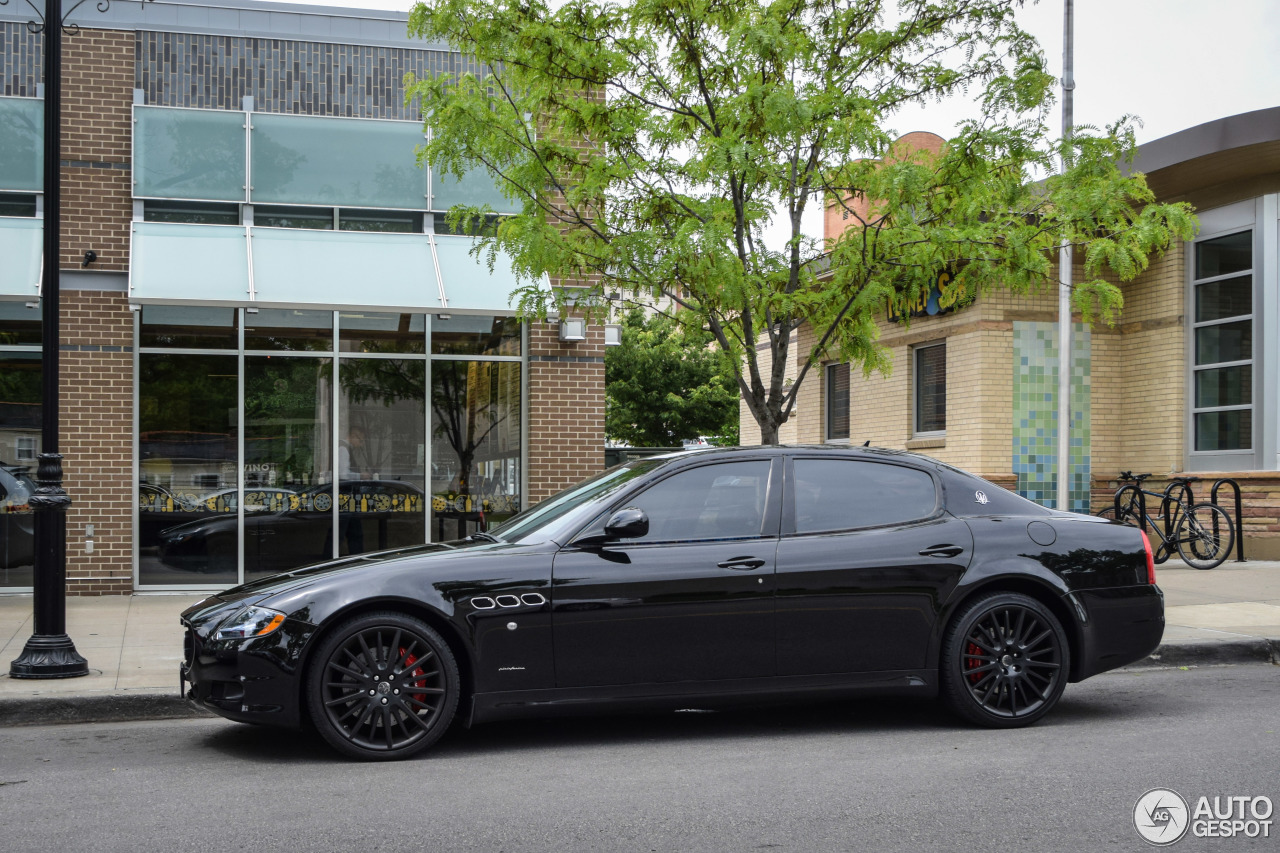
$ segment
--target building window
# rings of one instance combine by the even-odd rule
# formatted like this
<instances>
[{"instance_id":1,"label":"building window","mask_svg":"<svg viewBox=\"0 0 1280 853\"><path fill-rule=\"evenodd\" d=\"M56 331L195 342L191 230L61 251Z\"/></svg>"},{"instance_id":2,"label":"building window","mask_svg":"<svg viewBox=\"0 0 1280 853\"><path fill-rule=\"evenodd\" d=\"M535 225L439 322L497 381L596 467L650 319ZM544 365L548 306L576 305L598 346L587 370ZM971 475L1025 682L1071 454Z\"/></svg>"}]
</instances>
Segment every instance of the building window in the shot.
<instances>
[{"instance_id":1,"label":"building window","mask_svg":"<svg viewBox=\"0 0 1280 853\"><path fill-rule=\"evenodd\" d=\"M850 435L849 410L850 402L850 368L848 363L829 363L825 368L826 432L826 440L847 440Z\"/></svg>"},{"instance_id":2,"label":"building window","mask_svg":"<svg viewBox=\"0 0 1280 853\"><path fill-rule=\"evenodd\" d=\"M211 203L203 202L146 200L144 204L143 215L144 221L197 224L240 225L240 212L239 205L230 203Z\"/></svg>"},{"instance_id":3,"label":"building window","mask_svg":"<svg viewBox=\"0 0 1280 853\"><path fill-rule=\"evenodd\" d=\"M944 433L946 429L946 344L944 342L914 348L914 407L915 413L914 434L921 435Z\"/></svg>"},{"instance_id":4,"label":"building window","mask_svg":"<svg viewBox=\"0 0 1280 853\"><path fill-rule=\"evenodd\" d=\"M28 461L36 459L37 442L34 436L21 436L16 439L15 458L18 460L23 460Z\"/></svg>"},{"instance_id":5,"label":"building window","mask_svg":"<svg viewBox=\"0 0 1280 853\"><path fill-rule=\"evenodd\" d=\"M1193 321L1192 413L1195 452L1250 451L1253 446L1252 426L1253 378L1253 231L1242 231L1237 233L1202 241L1196 245L1192 287Z\"/></svg>"}]
</instances>

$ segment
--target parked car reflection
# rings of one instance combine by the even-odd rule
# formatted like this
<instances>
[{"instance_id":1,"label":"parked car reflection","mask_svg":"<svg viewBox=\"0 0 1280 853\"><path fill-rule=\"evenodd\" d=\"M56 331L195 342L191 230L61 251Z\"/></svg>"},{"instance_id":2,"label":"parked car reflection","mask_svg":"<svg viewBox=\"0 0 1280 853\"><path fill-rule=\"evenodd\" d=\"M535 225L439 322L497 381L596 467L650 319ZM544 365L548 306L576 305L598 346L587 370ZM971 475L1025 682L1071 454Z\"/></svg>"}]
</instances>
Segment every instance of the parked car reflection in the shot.
<instances>
[{"instance_id":1,"label":"parked car reflection","mask_svg":"<svg viewBox=\"0 0 1280 853\"><path fill-rule=\"evenodd\" d=\"M0 579L0 586L25 586L31 584L31 570L34 560L34 515L28 502L36 487L24 466L8 465L0 461L0 570L4 570L4 575Z\"/></svg>"},{"instance_id":2,"label":"parked car reflection","mask_svg":"<svg viewBox=\"0 0 1280 853\"><path fill-rule=\"evenodd\" d=\"M176 490L153 484L140 484L138 493L140 547L145 548L160 545L160 533L166 529L187 523L206 519L211 515L235 514L237 510L237 489L231 488L200 494ZM290 501L298 494L293 490L274 487L254 487L245 490L245 513L281 511L290 508Z\"/></svg>"},{"instance_id":3,"label":"parked car reflection","mask_svg":"<svg viewBox=\"0 0 1280 853\"><path fill-rule=\"evenodd\" d=\"M332 557L333 540L332 491L328 484L297 493L279 489L246 490L244 533L246 574L274 573ZM392 480L352 480L339 483L339 555L344 555L421 544L425 541L425 504L423 491L411 483ZM161 562L170 567L195 572L233 572L237 566L237 518L232 490L229 510L163 529L158 536ZM222 506L227 498L212 495L203 506Z\"/></svg>"}]
</instances>

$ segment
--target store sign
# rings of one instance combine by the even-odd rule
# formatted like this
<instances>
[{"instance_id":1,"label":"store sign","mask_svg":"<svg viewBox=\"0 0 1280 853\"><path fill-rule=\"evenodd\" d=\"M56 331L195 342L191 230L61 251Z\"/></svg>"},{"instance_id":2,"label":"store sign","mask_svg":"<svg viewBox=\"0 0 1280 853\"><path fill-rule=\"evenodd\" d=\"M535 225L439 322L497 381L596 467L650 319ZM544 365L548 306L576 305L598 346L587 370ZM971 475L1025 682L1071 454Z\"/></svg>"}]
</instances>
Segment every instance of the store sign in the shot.
<instances>
[{"instance_id":1,"label":"store sign","mask_svg":"<svg viewBox=\"0 0 1280 853\"><path fill-rule=\"evenodd\" d=\"M941 271L927 290L921 290L914 299L908 299L906 294L897 294L889 300L888 317L891 321L899 321L905 317L918 317L942 315L954 311L963 292L963 288L955 282L953 274L949 271Z\"/></svg>"}]
</instances>

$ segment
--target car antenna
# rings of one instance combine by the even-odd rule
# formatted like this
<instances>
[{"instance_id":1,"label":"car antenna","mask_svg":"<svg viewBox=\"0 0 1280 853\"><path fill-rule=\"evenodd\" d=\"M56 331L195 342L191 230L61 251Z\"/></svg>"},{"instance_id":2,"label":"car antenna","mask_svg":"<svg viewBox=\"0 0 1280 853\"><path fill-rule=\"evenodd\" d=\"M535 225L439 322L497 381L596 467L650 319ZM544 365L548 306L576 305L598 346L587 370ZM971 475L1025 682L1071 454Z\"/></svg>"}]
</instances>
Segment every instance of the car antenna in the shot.
<instances>
[{"instance_id":1,"label":"car antenna","mask_svg":"<svg viewBox=\"0 0 1280 853\"><path fill-rule=\"evenodd\" d=\"M870 440L866 440L862 446L865 447L869 447L870 445Z\"/></svg>"}]
</instances>

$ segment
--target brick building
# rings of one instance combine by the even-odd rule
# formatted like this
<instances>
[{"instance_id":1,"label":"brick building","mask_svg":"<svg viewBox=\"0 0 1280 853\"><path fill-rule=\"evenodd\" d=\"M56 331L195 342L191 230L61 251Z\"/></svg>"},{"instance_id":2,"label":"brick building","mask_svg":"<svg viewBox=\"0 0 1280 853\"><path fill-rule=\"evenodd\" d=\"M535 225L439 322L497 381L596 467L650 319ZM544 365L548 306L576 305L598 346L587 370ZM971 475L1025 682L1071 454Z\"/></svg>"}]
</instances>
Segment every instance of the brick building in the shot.
<instances>
[{"instance_id":1,"label":"brick building","mask_svg":"<svg viewBox=\"0 0 1280 853\"><path fill-rule=\"evenodd\" d=\"M1280 559L1280 174L1280 107L1213 121L1141 146L1135 163L1161 201L1190 201L1201 219L1196 240L1176 245L1138 278L1123 285L1125 307L1116 327L1076 324L1072 347L1071 510L1098 510L1111 499L1119 470L1150 472L1157 491L1175 474L1201 476L1197 500L1219 476L1237 479L1243 489L1246 556ZM1057 293L1052 290L1026 298L995 292L958 311L941 310L935 297L907 326L883 317L880 342L892 351L893 373L864 378L860 369L828 361L802 388L796 411L784 427L783 441L852 442L919 451L968 469L1051 507L1056 503L1057 379ZM801 328L794 353L805 358L816 342L811 328ZM743 406L742 443L759 441L759 432ZM844 227L837 212L828 211L827 236Z\"/></svg>"},{"instance_id":2,"label":"brick building","mask_svg":"<svg viewBox=\"0 0 1280 853\"><path fill-rule=\"evenodd\" d=\"M518 283L500 257L494 269L468 254L473 238L450 232L443 213L453 204L486 202L499 212L512 209L482 172L459 180L417 168L412 148L423 140L421 116L404 102L402 78L462 70L467 60L443 46L408 39L404 14L235 0L216 3L158 0L152 3L114 3L104 15L88 4L76 14L81 31L64 39L62 185L61 442L68 494L68 588L72 594L215 588L320 558L450 538L502 518L603 468L603 328L564 338L559 325L518 323L508 295ZM40 323L42 191L42 37L27 30L22 8L0 8L0 470L0 592L30 588L32 573L26 493L40 441Z\"/></svg>"}]
</instances>

